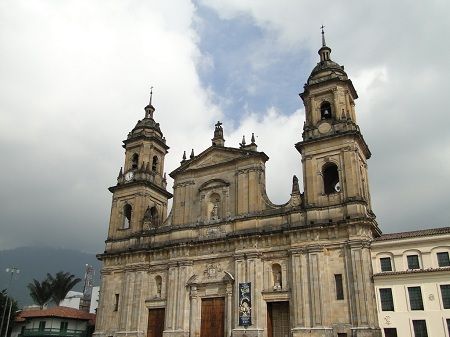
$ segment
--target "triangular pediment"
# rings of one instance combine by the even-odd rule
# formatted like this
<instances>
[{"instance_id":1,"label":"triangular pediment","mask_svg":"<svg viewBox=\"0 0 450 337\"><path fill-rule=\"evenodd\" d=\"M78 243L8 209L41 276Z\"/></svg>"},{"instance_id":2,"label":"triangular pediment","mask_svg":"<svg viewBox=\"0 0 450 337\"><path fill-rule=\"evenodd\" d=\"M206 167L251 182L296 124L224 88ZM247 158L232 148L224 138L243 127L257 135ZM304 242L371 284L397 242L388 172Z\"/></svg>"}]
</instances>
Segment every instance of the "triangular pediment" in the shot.
<instances>
[{"instance_id":1,"label":"triangular pediment","mask_svg":"<svg viewBox=\"0 0 450 337\"><path fill-rule=\"evenodd\" d=\"M194 159L188 167L190 169L197 169L224 163L234 160L244 156L240 153L232 153L218 150L214 150L199 158Z\"/></svg>"},{"instance_id":2,"label":"triangular pediment","mask_svg":"<svg viewBox=\"0 0 450 337\"><path fill-rule=\"evenodd\" d=\"M177 174L183 172L190 170L194 170L206 168L233 162L240 159L249 158L249 156L263 156L266 161L268 158L263 152L249 151L234 148L222 147L213 147L215 146L209 148L193 158L181 164L181 166L175 170L170 174L172 176Z\"/></svg>"}]
</instances>

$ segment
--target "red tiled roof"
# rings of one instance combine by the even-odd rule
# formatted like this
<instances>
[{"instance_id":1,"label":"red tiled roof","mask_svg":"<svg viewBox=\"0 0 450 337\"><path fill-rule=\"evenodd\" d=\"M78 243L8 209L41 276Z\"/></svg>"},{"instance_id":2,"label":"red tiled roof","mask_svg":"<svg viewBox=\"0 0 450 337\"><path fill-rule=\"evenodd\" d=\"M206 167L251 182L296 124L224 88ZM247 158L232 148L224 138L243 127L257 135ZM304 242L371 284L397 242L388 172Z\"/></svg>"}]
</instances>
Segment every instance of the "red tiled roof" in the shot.
<instances>
[{"instance_id":1,"label":"red tiled roof","mask_svg":"<svg viewBox=\"0 0 450 337\"><path fill-rule=\"evenodd\" d=\"M51 308L40 310L24 310L19 313L16 318L16 321L21 322L28 318L43 317L52 317L67 318L81 320L85 320L94 323L96 315L80 310L67 307L57 306Z\"/></svg>"},{"instance_id":2,"label":"red tiled roof","mask_svg":"<svg viewBox=\"0 0 450 337\"><path fill-rule=\"evenodd\" d=\"M409 238L427 236L433 235L450 233L450 227L443 227L441 228L436 228L421 230L403 232L393 233L383 234L379 237L374 240L375 241L382 241L394 239L398 239Z\"/></svg>"}]
</instances>

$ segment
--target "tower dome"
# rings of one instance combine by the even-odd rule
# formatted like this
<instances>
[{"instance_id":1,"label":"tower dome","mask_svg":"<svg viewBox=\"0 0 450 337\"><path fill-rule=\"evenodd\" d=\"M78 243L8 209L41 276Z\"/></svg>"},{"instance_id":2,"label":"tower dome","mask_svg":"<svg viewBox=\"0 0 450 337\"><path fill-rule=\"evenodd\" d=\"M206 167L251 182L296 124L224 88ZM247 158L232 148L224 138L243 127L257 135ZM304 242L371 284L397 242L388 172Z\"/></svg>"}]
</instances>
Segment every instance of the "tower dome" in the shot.
<instances>
[{"instance_id":1,"label":"tower dome","mask_svg":"<svg viewBox=\"0 0 450 337\"><path fill-rule=\"evenodd\" d=\"M316 84L324 81L337 78L341 80L348 80L348 76L344 70L344 66L342 66L335 62L331 60L330 56L331 52L331 48L326 45L325 40L323 28L322 29L322 46L317 53L320 55L320 60L317 64L313 69L307 81L308 85Z\"/></svg>"}]
</instances>

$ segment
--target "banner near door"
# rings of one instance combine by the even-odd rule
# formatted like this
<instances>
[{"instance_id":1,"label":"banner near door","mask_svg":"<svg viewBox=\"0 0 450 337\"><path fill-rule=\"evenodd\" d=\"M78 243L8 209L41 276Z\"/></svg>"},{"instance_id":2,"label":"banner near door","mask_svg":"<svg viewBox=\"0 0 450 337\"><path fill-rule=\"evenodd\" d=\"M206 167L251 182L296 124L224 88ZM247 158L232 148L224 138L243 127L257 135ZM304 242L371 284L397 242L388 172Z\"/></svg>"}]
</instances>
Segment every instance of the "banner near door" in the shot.
<instances>
[{"instance_id":1,"label":"banner near door","mask_svg":"<svg viewBox=\"0 0 450 337\"><path fill-rule=\"evenodd\" d=\"M239 283L239 325L242 326L250 326L251 324L251 283Z\"/></svg>"}]
</instances>

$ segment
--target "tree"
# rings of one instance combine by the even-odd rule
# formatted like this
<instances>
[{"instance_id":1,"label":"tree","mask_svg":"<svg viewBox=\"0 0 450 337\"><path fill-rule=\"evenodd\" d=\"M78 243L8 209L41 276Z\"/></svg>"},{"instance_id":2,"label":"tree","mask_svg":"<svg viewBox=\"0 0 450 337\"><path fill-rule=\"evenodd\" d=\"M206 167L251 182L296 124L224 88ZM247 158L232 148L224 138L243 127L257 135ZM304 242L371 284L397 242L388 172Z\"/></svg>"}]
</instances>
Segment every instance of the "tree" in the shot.
<instances>
[{"instance_id":1,"label":"tree","mask_svg":"<svg viewBox=\"0 0 450 337\"><path fill-rule=\"evenodd\" d=\"M0 336L7 336L11 331L15 318L18 307L17 302L12 298L8 296L6 290L2 290L0 293L0 313L2 321L0 332ZM8 314L11 317L8 324ZM6 328L8 325L8 333L6 333Z\"/></svg>"},{"instance_id":2,"label":"tree","mask_svg":"<svg viewBox=\"0 0 450 337\"><path fill-rule=\"evenodd\" d=\"M30 291L30 295L33 300L35 304L39 305L41 309L49 302L52 297L52 288L50 283L48 279L44 280L45 281L40 282L33 278L33 282L28 284L27 286Z\"/></svg>"},{"instance_id":3,"label":"tree","mask_svg":"<svg viewBox=\"0 0 450 337\"><path fill-rule=\"evenodd\" d=\"M70 272L65 272L59 271L61 272L56 273L55 277L48 273L47 276L47 280L51 287L51 297L54 303L57 305L64 299L67 294L75 285L82 280L79 278L75 278L75 275L68 273Z\"/></svg>"}]
</instances>

